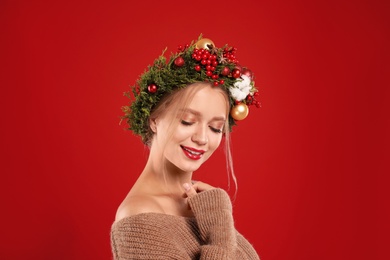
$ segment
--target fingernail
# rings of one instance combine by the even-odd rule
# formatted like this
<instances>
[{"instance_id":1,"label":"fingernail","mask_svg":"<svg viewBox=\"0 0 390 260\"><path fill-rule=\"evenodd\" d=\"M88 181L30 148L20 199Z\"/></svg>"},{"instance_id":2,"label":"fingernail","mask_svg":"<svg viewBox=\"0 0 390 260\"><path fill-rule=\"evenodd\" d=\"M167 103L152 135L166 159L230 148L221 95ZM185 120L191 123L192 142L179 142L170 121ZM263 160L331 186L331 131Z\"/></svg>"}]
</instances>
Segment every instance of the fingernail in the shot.
<instances>
[{"instance_id":1,"label":"fingernail","mask_svg":"<svg viewBox=\"0 0 390 260\"><path fill-rule=\"evenodd\" d=\"M190 189L190 185L188 183L184 183L183 186L185 190L185 191L189 191Z\"/></svg>"}]
</instances>

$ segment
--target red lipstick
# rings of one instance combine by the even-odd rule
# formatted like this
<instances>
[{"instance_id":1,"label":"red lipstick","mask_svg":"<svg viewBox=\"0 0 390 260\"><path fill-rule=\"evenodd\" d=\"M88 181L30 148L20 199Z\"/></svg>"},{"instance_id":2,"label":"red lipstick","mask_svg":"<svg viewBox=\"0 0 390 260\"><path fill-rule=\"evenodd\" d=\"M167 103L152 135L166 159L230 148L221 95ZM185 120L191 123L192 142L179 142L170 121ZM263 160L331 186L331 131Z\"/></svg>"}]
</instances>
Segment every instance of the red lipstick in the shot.
<instances>
[{"instance_id":1,"label":"red lipstick","mask_svg":"<svg viewBox=\"0 0 390 260\"><path fill-rule=\"evenodd\" d=\"M181 147L185 155L189 158L193 160L197 160L201 159L203 155L206 152L203 150L199 150L194 148L182 146Z\"/></svg>"}]
</instances>

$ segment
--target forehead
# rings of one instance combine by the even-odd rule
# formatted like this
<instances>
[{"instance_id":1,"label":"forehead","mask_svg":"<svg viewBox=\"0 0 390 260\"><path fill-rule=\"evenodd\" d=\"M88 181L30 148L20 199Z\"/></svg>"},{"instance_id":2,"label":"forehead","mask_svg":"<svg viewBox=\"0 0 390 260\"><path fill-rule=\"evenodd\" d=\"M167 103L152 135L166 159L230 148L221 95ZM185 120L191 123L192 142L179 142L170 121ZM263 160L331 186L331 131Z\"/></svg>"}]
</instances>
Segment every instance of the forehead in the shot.
<instances>
[{"instance_id":1,"label":"forehead","mask_svg":"<svg viewBox=\"0 0 390 260\"><path fill-rule=\"evenodd\" d=\"M169 118L180 117L184 115L183 113L206 117L223 117L225 121L228 117L230 105L227 95L224 90L219 87L215 87L207 83L199 82L201 83L195 83L177 92L171 96L171 100L167 101L166 106L162 106L154 115L161 118L165 117ZM192 113L185 113L190 111Z\"/></svg>"},{"instance_id":2,"label":"forehead","mask_svg":"<svg viewBox=\"0 0 390 260\"><path fill-rule=\"evenodd\" d=\"M198 111L199 113L212 114L215 116L223 116L227 114L228 102L226 96L222 90L216 87L213 87L208 85L208 86L203 87L198 90L196 90L192 98L187 107L188 108L194 111Z\"/></svg>"}]
</instances>

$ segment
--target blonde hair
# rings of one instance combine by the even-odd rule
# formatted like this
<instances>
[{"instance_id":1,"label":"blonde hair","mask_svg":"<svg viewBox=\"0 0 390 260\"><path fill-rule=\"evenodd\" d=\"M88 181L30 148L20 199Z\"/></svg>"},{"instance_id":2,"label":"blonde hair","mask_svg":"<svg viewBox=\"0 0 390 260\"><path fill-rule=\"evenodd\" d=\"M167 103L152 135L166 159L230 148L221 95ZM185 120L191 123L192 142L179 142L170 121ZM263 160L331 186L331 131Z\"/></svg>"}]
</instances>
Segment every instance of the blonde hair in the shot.
<instances>
[{"instance_id":1,"label":"blonde hair","mask_svg":"<svg viewBox=\"0 0 390 260\"><path fill-rule=\"evenodd\" d=\"M230 189L230 178L232 178L234 182L236 192L238 188L236 176L234 175L233 162L231 150L229 119L230 106L228 93L223 88L214 86L210 83L204 82L197 82L191 84L184 88L178 89L162 98L156 107L150 114L147 132L144 142L147 146L151 147L154 133L150 126L150 122L163 115L169 111L170 115L173 119L182 117L183 113L183 108L187 108L197 92L207 87L210 87L222 94L226 102L226 119L223 130L224 140L225 145L224 150L225 154L228 179L228 186ZM180 120L171 120L168 130L166 143L170 138L171 139Z\"/></svg>"}]
</instances>

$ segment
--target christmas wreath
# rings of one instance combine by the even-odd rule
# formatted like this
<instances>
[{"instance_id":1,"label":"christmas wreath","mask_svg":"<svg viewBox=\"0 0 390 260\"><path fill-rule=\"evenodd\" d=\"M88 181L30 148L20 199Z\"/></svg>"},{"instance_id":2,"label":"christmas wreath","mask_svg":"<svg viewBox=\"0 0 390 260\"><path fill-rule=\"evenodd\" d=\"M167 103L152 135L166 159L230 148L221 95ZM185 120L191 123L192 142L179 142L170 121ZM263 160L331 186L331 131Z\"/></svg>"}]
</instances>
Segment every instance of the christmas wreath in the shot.
<instances>
[{"instance_id":1,"label":"christmas wreath","mask_svg":"<svg viewBox=\"0 0 390 260\"><path fill-rule=\"evenodd\" d=\"M196 82L209 82L216 86L220 86L224 88L229 96L231 109L229 119L229 126L231 127L236 124L236 121L246 118L249 112L248 106L254 105L259 108L260 104L256 98L258 94L256 87L254 85L254 77L252 71L247 68L240 65L236 57L237 48L226 45L218 49L210 39L204 38L200 35L197 41L184 45L179 45L177 53L172 53L168 59L165 56L166 48L163 52L140 76L135 85L131 86L134 99L131 96L131 92L125 92L125 96L129 97L133 102L126 106L121 107L125 115L121 118L127 121L130 130L144 139L148 131L149 124L148 120L151 113L163 96L179 88L184 88L189 85Z\"/></svg>"}]
</instances>

